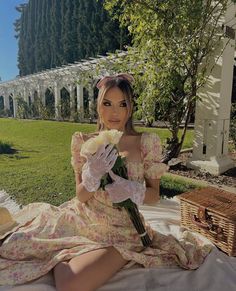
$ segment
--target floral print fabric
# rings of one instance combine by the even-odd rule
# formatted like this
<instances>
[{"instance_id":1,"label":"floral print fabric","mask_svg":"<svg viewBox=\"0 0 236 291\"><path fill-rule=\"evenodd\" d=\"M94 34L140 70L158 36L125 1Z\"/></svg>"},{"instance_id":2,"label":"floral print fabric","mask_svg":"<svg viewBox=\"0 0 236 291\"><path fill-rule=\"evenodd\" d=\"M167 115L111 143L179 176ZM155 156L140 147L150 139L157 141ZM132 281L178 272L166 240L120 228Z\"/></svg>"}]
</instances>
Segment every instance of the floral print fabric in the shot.
<instances>
[{"instance_id":1,"label":"floral print fabric","mask_svg":"<svg viewBox=\"0 0 236 291\"><path fill-rule=\"evenodd\" d=\"M178 241L173 235L164 235L153 230L147 223L146 228L153 243L152 247L144 249L140 239L125 210L113 208L109 197L105 191L98 190L93 197L85 203L81 203L78 199L74 198L58 207L45 203L34 203L27 205L22 214L29 212L30 221L26 224L5 237L0 247L0 284L5 285L21 284L35 279L47 273L57 264L89 251L110 246L114 246L128 262L124 268L128 268L136 263L140 264L145 267L160 267L164 266L173 267L177 266L187 269L196 269L203 263L204 259L211 249L210 245L204 245L187 231L184 238ZM160 138L154 133L143 133L141 137L141 152L142 162L127 162L128 173L129 179L144 182L144 178L159 178L168 168L160 162L161 154ZM82 133L73 134L71 146L72 156L71 162L75 172L80 174L85 160L80 154L80 148L84 141Z\"/></svg>"}]
</instances>

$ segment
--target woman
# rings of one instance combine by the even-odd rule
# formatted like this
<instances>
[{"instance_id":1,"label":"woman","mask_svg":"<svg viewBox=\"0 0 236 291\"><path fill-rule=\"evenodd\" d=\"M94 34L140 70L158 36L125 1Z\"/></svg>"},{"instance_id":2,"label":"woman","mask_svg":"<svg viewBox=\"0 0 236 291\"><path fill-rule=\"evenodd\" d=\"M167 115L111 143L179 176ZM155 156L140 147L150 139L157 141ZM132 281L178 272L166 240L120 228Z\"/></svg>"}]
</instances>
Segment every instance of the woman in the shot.
<instances>
[{"instance_id":1,"label":"woman","mask_svg":"<svg viewBox=\"0 0 236 291\"><path fill-rule=\"evenodd\" d=\"M101 286L122 268L128 268L136 263L145 267L174 266L178 265L187 269L195 269L201 264L210 250L208 246L202 246L195 241L178 241L172 236L165 236L154 231L146 224L146 229L152 241L152 247L145 249L125 210L114 208L111 203L122 201L129 198L138 205L145 203L150 204L158 202L160 177L166 170L166 165L160 163L161 149L159 137L153 133L138 133L134 130L132 122L133 100L132 84L133 78L127 74L121 74L116 76L104 77L98 84L99 92L97 109L99 117L98 122L98 131L116 129L124 132L118 145L119 152L127 157L128 180L116 176L111 170L118 154L110 147L101 146L95 155L85 158L80 155L80 150L83 142L97 133L90 135L77 132L72 136L72 164L75 173L76 187L76 197L57 208L45 203L32 203L24 210L24 214L31 213L25 225L18 228L5 239L0 249L0 284L20 284L38 278L52 269L54 270L55 283L58 291L77 290L89 291L95 290ZM99 189L101 177L109 171L114 183L106 186L105 191ZM38 211L37 215L32 215L33 209Z\"/></svg>"}]
</instances>

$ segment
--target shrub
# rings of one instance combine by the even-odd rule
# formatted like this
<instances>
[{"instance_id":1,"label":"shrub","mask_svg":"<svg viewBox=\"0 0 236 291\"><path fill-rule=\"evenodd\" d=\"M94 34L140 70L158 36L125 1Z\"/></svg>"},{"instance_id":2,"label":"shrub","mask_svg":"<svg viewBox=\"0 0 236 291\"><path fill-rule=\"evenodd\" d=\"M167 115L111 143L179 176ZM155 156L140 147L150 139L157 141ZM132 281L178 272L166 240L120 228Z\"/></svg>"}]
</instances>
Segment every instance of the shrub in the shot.
<instances>
[{"instance_id":1,"label":"shrub","mask_svg":"<svg viewBox=\"0 0 236 291\"><path fill-rule=\"evenodd\" d=\"M133 119L136 120L142 120L142 111L140 110L138 110L134 112L133 115Z\"/></svg>"},{"instance_id":2,"label":"shrub","mask_svg":"<svg viewBox=\"0 0 236 291\"><path fill-rule=\"evenodd\" d=\"M31 117L31 111L30 107L27 103L26 101L21 98L18 97L16 100L17 100L17 118L27 119Z\"/></svg>"},{"instance_id":3,"label":"shrub","mask_svg":"<svg viewBox=\"0 0 236 291\"><path fill-rule=\"evenodd\" d=\"M176 178L171 176L167 174L168 175L164 175L161 179L160 188L160 194L163 198L164 197L170 198L183 193L186 192L199 188L204 187L200 184L194 183L184 179L183 177Z\"/></svg>"},{"instance_id":4,"label":"shrub","mask_svg":"<svg viewBox=\"0 0 236 291\"><path fill-rule=\"evenodd\" d=\"M1 109L0 112L0 117L11 117L12 115L11 111L8 109Z\"/></svg>"}]
</instances>

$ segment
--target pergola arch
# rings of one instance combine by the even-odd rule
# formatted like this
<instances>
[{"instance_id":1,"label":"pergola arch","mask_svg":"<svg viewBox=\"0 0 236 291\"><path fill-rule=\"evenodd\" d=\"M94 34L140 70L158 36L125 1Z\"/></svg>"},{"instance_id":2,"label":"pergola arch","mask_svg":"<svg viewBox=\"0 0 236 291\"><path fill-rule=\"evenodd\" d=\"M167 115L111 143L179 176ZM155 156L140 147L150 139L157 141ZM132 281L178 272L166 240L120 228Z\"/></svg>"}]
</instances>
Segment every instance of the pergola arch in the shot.
<instances>
[{"instance_id":1,"label":"pergola arch","mask_svg":"<svg viewBox=\"0 0 236 291\"><path fill-rule=\"evenodd\" d=\"M70 98L71 98L69 90L65 87L63 87L62 89L61 87L60 94L61 108L62 116L61 116L63 120L69 120L71 116L70 105Z\"/></svg>"},{"instance_id":2,"label":"pergola arch","mask_svg":"<svg viewBox=\"0 0 236 291\"><path fill-rule=\"evenodd\" d=\"M35 101L38 97L39 99L38 91L36 90L33 91L33 97Z\"/></svg>"},{"instance_id":3,"label":"pergola arch","mask_svg":"<svg viewBox=\"0 0 236 291\"><path fill-rule=\"evenodd\" d=\"M89 115L89 92L84 86L83 88L83 96L84 96L83 101L84 115L86 119Z\"/></svg>"},{"instance_id":4,"label":"pergola arch","mask_svg":"<svg viewBox=\"0 0 236 291\"><path fill-rule=\"evenodd\" d=\"M4 110L4 98L1 94L0 97L0 111Z\"/></svg>"},{"instance_id":5,"label":"pergola arch","mask_svg":"<svg viewBox=\"0 0 236 291\"><path fill-rule=\"evenodd\" d=\"M49 118L55 115L55 98L53 90L49 89L51 88L46 88L46 91L44 92L45 100L45 105L47 112L47 118Z\"/></svg>"},{"instance_id":6,"label":"pergola arch","mask_svg":"<svg viewBox=\"0 0 236 291\"><path fill-rule=\"evenodd\" d=\"M11 116L14 116L15 118L16 112L14 104L13 94L11 92L9 96L8 95L9 101L9 108Z\"/></svg>"}]
</instances>

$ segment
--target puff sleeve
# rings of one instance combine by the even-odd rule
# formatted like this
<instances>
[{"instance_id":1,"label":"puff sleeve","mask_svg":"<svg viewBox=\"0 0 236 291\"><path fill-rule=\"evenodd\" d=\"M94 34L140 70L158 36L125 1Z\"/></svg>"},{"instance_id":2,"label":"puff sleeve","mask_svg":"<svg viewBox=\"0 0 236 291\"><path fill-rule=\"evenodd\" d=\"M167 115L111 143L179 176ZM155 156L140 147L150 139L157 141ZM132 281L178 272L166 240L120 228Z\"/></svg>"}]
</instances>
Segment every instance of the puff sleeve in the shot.
<instances>
[{"instance_id":1,"label":"puff sleeve","mask_svg":"<svg viewBox=\"0 0 236 291\"><path fill-rule=\"evenodd\" d=\"M145 133L145 137L142 146L143 157L144 167L144 176L145 178L154 179L160 179L161 176L168 170L168 166L165 164L160 162L162 157L162 149L161 142L159 136L155 133Z\"/></svg>"},{"instance_id":2,"label":"puff sleeve","mask_svg":"<svg viewBox=\"0 0 236 291\"><path fill-rule=\"evenodd\" d=\"M80 153L81 147L83 143L84 142L83 137L81 132L75 132L72 137L71 146L71 164L73 168L75 173L79 173L79 175L82 171L82 167L86 161L86 158L81 156Z\"/></svg>"}]
</instances>

